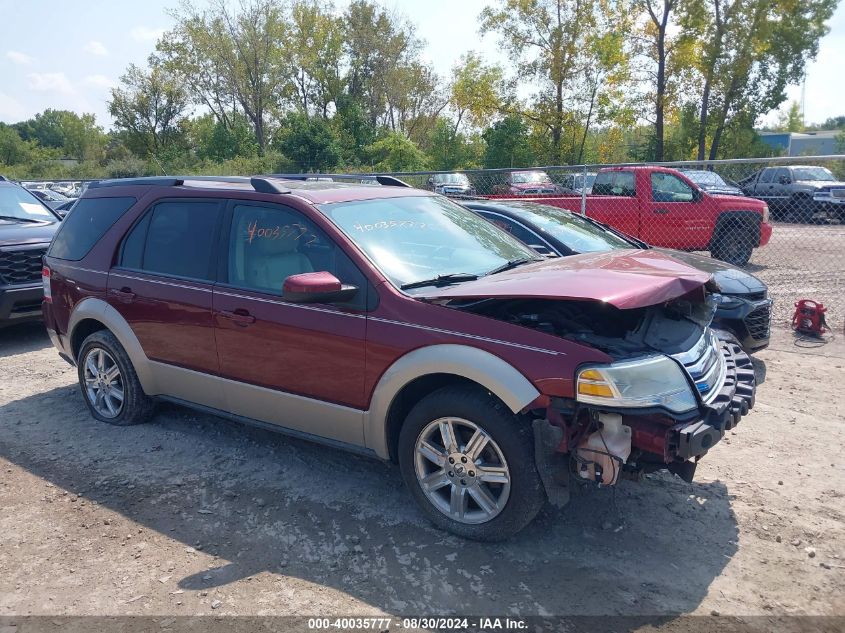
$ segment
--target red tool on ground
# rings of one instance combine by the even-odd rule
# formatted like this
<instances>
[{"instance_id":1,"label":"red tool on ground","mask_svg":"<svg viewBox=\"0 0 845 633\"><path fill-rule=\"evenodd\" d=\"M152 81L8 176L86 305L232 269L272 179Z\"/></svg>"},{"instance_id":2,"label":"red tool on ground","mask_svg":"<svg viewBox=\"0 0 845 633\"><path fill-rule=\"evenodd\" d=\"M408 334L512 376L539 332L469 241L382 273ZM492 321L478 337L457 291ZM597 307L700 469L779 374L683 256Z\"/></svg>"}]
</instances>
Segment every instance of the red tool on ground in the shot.
<instances>
[{"instance_id":1,"label":"red tool on ground","mask_svg":"<svg viewBox=\"0 0 845 633\"><path fill-rule=\"evenodd\" d=\"M792 322L792 328L796 331L800 333L819 337L827 331L827 325L825 319L826 308L821 303L807 299L802 299L795 303L796 308Z\"/></svg>"}]
</instances>

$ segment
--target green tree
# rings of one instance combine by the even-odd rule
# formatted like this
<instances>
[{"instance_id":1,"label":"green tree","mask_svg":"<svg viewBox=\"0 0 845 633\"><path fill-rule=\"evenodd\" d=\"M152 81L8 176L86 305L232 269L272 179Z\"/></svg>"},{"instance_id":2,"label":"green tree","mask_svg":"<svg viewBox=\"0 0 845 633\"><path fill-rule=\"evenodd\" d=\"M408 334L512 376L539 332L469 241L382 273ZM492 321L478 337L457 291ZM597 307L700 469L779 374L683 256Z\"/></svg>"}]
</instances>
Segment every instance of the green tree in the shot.
<instances>
[{"instance_id":1,"label":"green tree","mask_svg":"<svg viewBox=\"0 0 845 633\"><path fill-rule=\"evenodd\" d=\"M284 53L291 67L293 102L302 112L319 115L328 119L330 106L337 101L344 88L343 65L343 27L341 19L333 14L333 5L315 0L296 0L291 8L291 22L288 36L284 44Z\"/></svg>"},{"instance_id":2,"label":"green tree","mask_svg":"<svg viewBox=\"0 0 845 633\"><path fill-rule=\"evenodd\" d=\"M180 123L184 120L188 106L188 98L180 83L167 72L162 66L154 64L150 70L146 71L132 64L121 78L121 86L112 89L108 109L114 120L115 128L125 132L126 145L135 153L139 155L155 154L181 140L182 130Z\"/></svg>"},{"instance_id":3,"label":"green tree","mask_svg":"<svg viewBox=\"0 0 845 633\"><path fill-rule=\"evenodd\" d=\"M403 135L397 132L390 132L375 142L365 150L375 171L383 171L394 172L422 170L428 168L428 158L413 142Z\"/></svg>"},{"instance_id":4,"label":"green tree","mask_svg":"<svg viewBox=\"0 0 845 633\"><path fill-rule=\"evenodd\" d=\"M238 156L249 157L257 155L258 148L249 123L244 116L237 112L227 113L228 125L217 119L211 112L189 121L188 126L189 135L197 157L201 159L209 159L219 161L227 160Z\"/></svg>"},{"instance_id":5,"label":"green tree","mask_svg":"<svg viewBox=\"0 0 845 633\"><path fill-rule=\"evenodd\" d=\"M482 137L486 144L484 156L484 168L502 168L530 166L535 162L529 139L529 128L521 117L514 115L509 115L485 130Z\"/></svg>"},{"instance_id":6,"label":"green tree","mask_svg":"<svg viewBox=\"0 0 845 633\"><path fill-rule=\"evenodd\" d=\"M507 88L505 84L503 70L500 66L484 64L483 58L471 51L462 57L454 67L452 73L453 78L449 87L451 107L455 114L454 130L456 134L462 123L481 129L487 127L493 118L501 111Z\"/></svg>"},{"instance_id":7,"label":"green tree","mask_svg":"<svg viewBox=\"0 0 845 633\"><path fill-rule=\"evenodd\" d=\"M251 123L260 152L264 151L269 137L267 127L270 114L277 106L281 96L290 90L290 66L285 57L282 45L288 38L288 21L281 3L276 0L243 0L235 13L224 0L213 0L210 6L202 12L187 2L172 14L177 26L162 37L157 46L164 67L176 75L183 78L197 101L207 106L224 124L228 124L226 113L238 106Z\"/></svg>"},{"instance_id":8,"label":"green tree","mask_svg":"<svg viewBox=\"0 0 845 633\"><path fill-rule=\"evenodd\" d=\"M60 149L64 157L74 158L81 161L99 159L102 155L102 149L106 141L105 135L102 128L96 124L95 115L86 113L80 115L70 111L48 109L23 122L14 125L24 140L36 141L41 147Z\"/></svg>"},{"instance_id":9,"label":"green tree","mask_svg":"<svg viewBox=\"0 0 845 633\"><path fill-rule=\"evenodd\" d=\"M27 162L31 157L31 149L29 144L23 140L15 128L2 123L0 123L0 164L12 166Z\"/></svg>"},{"instance_id":10,"label":"green tree","mask_svg":"<svg viewBox=\"0 0 845 633\"><path fill-rule=\"evenodd\" d=\"M718 53L714 55L712 42L717 30L714 26L715 9L705 13L694 34L708 43L701 50L711 51L708 63L714 68L710 103L702 102L701 125L711 139L709 157L714 160L719 154L720 143L733 117L744 116L751 120L780 106L785 100L785 86L801 81L806 63L817 55L819 39L828 31L825 23L831 16L838 0L734 0L729 4L724 0L717 0L722 12L723 34Z\"/></svg>"},{"instance_id":11,"label":"green tree","mask_svg":"<svg viewBox=\"0 0 845 633\"><path fill-rule=\"evenodd\" d=\"M780 131L793 132L804 132L803 117L799 103L795 101L793 101L787 111L782 113L779 117L776 129Z\"/></svg>"},{"instance_id":12,"label":"green tree","mask_svg":"<svg viewBox=\"0 0 845 633\"><path fill-rule=\"evenodd\" d=\"M601 77L614 71L615 66L625 61L624 50L620 48L612 54L604 49L610 46L623 47L626 38L612 35L626 33L631 29L632 14L629 0L500 0L496 6L488 6L481 12L481 33L497 32L502 45L515 65L521 81L530 81L538 89L531 107L520 112L549 134L549 159L556 162L575 160L579 154L579 142L583 137L577 134L594 123L592 107L604 86ZM611 63L610 68L602 68L599 76L594 73L595 67ZM575 136L567 135L574 130Z\"/></svg>"},{"instance_id":13,"label":"green tree","mask_svg":"<svg viewBox=\"0 0 845 633\"><path fill-rule=\"evenodd\" d=\"M453 121L439 116L424 146L420 147L430 158L430 168L437 170L447 170L476 168L480 166L484 148L483 142L478 134L469 135L456 131Z\"/></svg>"},{"instance_id":14,"label":"green tree","mask_svg":"<svg viewBox=\"0 0 845 633\"><path fill-rule=\"evenodd\" d=\"M275 144L282 152L286 156L293 161L299 169L306 171L321 171L332 170L339 164L341 157L341 150L333 129L329 123L320 117L309 117L302 113L292 113L286 119L275 140Z\"/></svg>"}]
</instances>

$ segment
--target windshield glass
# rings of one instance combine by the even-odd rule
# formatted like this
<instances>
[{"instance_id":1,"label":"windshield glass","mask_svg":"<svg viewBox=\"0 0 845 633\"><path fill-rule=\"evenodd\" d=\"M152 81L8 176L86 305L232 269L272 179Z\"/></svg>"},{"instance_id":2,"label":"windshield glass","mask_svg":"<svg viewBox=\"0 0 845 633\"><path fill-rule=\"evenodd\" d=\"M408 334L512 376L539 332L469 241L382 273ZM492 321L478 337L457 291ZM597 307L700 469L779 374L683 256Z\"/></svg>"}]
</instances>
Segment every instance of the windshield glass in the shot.
<instances>
[{"instance_id":1,"label":"windshield glass","mask_svg":"<svg viewBox=\"0 0 845 633\"><path fill-rule=\"evenodd\" d=\"M693 171L687 171L683 172L685 176L695 183L704 185L727 186L727 183L716 173L709 171L699 171L695 170Z\"/></svg>"},{"instance_id":2,"label":"windshield glass","mask_svg":"<svg viewBox=\"0 0 845 633\"><path fill-rule=\"evenodd\" d=\"M545 183L550 182L550 178L544 171L536 171L532 172L516 172L512 174L512 182L516 184L541 183Z\"/></svg>"},{"instance_id":3,"label":"windshield glass","mask_svg":"<svg viewBox=\"0 0 845 633\"><path fill-rule=\"evenodd\" d=\"M471 211L459 206L445 198L430 196L390 198L319 205L319 209L353 241L385 276L398 286L452 274L482 275L515 260L538 258L534 252L510 235Z\"/></svg>"},{"instance_id":4,"label":"windshield glass","mask_svg":"<svg viewBox=\"0 0 845 633\"><path fill-rule=\"evenodd\" d=\"M16 186L2 186L0 190L0 216L19 218L24 221L31 220L55 222L56 218L44 206L38 199L26 190ZM0 223L9 219L0 219Z\"/></svg>"},{"instance_id":5,"label":"windshield glass","mask_svg":"<svg viewBox=\"0 0 845 633\"><path fill-rule=\"evenodd\" d=\"M468 185L469 183L468 177L464 174L456 173L451 174L436 174L434 177L434 182L438 184L449 184Z\"/></svg>"},{"instance_id":6,"label":"windshield glass","mask_svg":"<svg viewBox=\"0 0 845 633\"><path fill-rule=\"evenodd\" d=\"M637 248L636 245L607 230L588 221L573 213L554 207L532 203L519 203L508 207L519 217L552 236L576 253L598 252L617 249L626 249Z\"/></svg>"},{"instance_id":7,"label":"windshield glass","mask_svg":"<svg viewBox=\"0 0 845 633\"><path fill-rule=\"evenodd\" d=\"M802 167L793 169L794 181L835 181L836 179L828 169L821 167Z\"/></svg>"}]
</instances>

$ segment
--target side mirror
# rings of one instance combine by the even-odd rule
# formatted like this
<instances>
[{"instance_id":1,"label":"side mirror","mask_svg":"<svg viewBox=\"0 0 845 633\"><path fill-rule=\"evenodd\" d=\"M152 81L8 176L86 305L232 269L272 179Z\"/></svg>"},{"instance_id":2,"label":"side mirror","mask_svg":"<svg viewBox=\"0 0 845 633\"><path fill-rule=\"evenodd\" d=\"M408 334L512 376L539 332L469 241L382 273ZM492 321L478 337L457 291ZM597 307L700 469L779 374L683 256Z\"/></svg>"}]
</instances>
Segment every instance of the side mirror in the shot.
<instances>
[{"instance_id":1,"label":"side mirror","mask_svg":"<svg viewBox=\"0 0 845 633\"><path fill-rule=\"evenodd\" d=\"M429 177L428 180L428 184L431 186L435 185L434 184L434 179L433 177Z\"/></svg>"},{"instance_id":2,"label":"side mirror","mask_svg":"<svg viewBox=\"0 0 845 633\"><path fill-rule=\"evenodd\" d=\"M334 275L327 271L314 272L288 276L284 281L282 296L285 300L294 303L329 303L346 301L352 298L358 290L357 286L349 285L343 285Z\"/></svg>"},{"instance_id":3,"label":"side mirror","mask_svg":"<svg viewBox=\"0 0 845 633\"><path fill-rule=\"evenodd\" d=\"M779 179L779 183L784 185L791 184L791 179L787 176L780 176Z\"/></svg>"}]
</instances>

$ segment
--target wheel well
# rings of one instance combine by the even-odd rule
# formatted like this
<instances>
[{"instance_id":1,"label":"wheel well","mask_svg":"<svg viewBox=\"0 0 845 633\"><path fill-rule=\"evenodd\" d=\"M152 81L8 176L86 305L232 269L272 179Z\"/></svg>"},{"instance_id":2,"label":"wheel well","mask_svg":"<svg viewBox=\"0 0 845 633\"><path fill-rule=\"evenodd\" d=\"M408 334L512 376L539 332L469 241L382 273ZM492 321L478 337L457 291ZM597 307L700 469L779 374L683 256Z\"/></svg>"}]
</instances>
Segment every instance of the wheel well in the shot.
<instances>
[{"instance_id":1,"label":"wheel well","mask_svg":"<svg viewBox=\"0 0 845 633\"><path fill-rule=\"evenodd\" d=\"M721 214L717 221L711 240L711 246L720 235L725 231L743 229L747 229L755 232L757 243L755 246L759 243L759 233L762 216L752 211L739 211L737 212L729 212Z\"/></svg>"},{"instance_id":2,"label":"wheel well","mask_svg":"<svg viewBox=\"0 0 845 633\"><path fill-rule=\"evenodd\" d=\"M98 331L108 329L105 325L96 319L88 318L79 322L73 331L71 337L71 350L73 355L73 359L76 360L83 342L90 335Z\"/></svg>"},{"instance_id":3,"label":"wheel well","mask_svg":"<svg viewBox=\"0 0 845 633\"><path fill-rule=\"evenodd\" d=\"M476 387L487 390L486 388L472 380L455 374L438 373L419 377L406 384L393 399L387 414L387 442L391 461L396 461L398 441L401 427L411 410L421 399L443 387L454 385L463 385Z\"/></svg>"}]
</instances>

